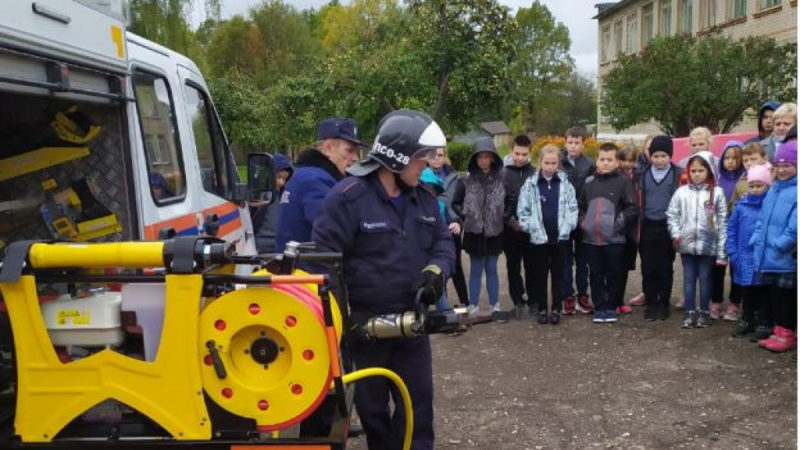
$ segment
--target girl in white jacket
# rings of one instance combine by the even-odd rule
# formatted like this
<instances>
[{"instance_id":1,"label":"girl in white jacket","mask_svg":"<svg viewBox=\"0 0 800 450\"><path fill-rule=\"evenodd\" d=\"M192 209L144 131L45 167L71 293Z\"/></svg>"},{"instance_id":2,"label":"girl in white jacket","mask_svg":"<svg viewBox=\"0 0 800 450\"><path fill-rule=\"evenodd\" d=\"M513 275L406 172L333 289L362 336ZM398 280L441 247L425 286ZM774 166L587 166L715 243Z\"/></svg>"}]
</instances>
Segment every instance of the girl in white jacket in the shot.
<instances>
[{"instance_id":1,"label":"girl in white jacket","mask_svg":"<svg viewBox=\"0 0 800 450\"><path fill-rule=\"evenodd\" d=\"M682 324L682 328L707 327L710 323L709 308L711 292L712 268L716 265L727 265L726 256L727 212L725 195L722 189L716 185L713 169L713 155L707 151L701 151L690 158L687 164L685 173L689 181L677 190L671 199L667 212L668 228L675 248L681 255L684 277L684 293L686 312ZM700 316L695 313L695 291L698 280L700 287Z\"/></svg>"},{"instance_id":2,"label":"girl in white jacket","mask_svg":"<svg viewBox=\"0 0 800 450\"><path fill-rule=\"evenodd\" d=\"M532 259L535 263L533 272L534 300L538 305L538 323L543 324L549 323L555 325L560 322L561 313L563 264L564 256L570 233L577 226L578 208L575 191L564 172L559 170L559 149L551 144L540 149L539 160L539 170L535 171L525 182L520 191L517 209L517 214L520 226L530 236L531 246L524 250L532 253ZM552 307L548 316L547 287L548 270L550 272Z\"/></svg>"}]
</instances>

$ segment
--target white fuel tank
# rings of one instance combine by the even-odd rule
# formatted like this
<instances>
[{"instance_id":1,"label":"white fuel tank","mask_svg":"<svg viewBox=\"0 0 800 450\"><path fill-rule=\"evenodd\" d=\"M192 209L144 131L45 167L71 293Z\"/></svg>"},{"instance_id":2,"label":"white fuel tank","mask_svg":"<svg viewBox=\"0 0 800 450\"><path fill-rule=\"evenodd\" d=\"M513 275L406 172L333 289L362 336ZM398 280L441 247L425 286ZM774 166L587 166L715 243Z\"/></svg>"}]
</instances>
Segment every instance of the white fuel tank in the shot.
<instances>
[{"instance_id":1,"label":"white fuel tank","mask_svg":"<svg viewBox=\"0 0 800 450\"><path fill-rule=\"evenodd\" d=\"M71 345L93 347L118 346L123 342L124 336L120 318L122 297L120 292L91 292L88 296L76 298L68 294L63 295L51 302L43 303L41 307L47 329L53 345L64 346Z\"/></svg>"}]
</instances>

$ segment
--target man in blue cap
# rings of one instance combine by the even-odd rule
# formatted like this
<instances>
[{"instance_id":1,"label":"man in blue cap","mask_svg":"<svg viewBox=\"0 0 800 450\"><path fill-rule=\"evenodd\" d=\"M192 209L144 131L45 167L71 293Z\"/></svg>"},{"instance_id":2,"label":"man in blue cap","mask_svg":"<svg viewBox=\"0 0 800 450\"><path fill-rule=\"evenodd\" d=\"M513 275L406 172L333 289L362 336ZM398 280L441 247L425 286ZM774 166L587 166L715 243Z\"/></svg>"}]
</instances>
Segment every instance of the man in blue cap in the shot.
<instances>
[{"instance_id":1,"label":"man in blue cap","mask_svg":"<svg viewBox=\"0 0 800 450\"><path fill-rule=\"evenodd\" d=\"M275 241L275 251L279 253L283 251L287 242L291 241L304 242L310 241L313 222L321 212L323 199L328 192L345 174L345 170L359 159L360 148L364 145L358 138L355 122L348 118L327 118L318 123L316 148L305 149L297 158L295 171L280 198L280 214Z\"/></svg>"}]
</instances>

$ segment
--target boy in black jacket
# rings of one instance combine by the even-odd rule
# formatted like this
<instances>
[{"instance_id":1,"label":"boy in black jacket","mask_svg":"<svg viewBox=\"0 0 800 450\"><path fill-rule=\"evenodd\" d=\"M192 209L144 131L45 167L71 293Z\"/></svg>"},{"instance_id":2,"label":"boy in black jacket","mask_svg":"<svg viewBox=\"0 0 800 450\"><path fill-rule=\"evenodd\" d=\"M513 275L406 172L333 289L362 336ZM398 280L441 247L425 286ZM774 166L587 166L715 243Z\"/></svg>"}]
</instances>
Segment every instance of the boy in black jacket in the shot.
<instances>
[{"instance_id":1,"label":"boy in black jacket","mask_svg":"<svg viewBox=\"0 0 800 450\"><path fill-rule=\"evenodd\" d=\"M530 161L530 155L532 142L527 135L517 135L513 142L512 153L512 164L503 168L501 174L505 192L504 226L503 237L503 249L506 256L509 293L515 307L516 317L521 319L524 315L525 299L523 295L527 294L527 305L532 318L537 312L537 307L534 303L536 295L533 291L533 273L534 263L533 254L529 250L531 237L520 228L517 215L517 206L520 189L529 176L535 171ZM524 285L521 272L524 265Z\"/></svg>"},{"instance_id":2,"label":"boy in black jacket","mask_svg":"<svg viewBox=\"0 0 800 450\"><path fill-rule=\"evenodd\" d=\"M564 253L563 293L563 314L568 315L575 314L576 310L582 313L589 313L593 311L592 303L587 294L589 271L587 264L586 246L582 242L580 230L576 229L571 235ZM587 133L585 129L577 125L568 129L565 134L565 149L561 165L576 193L579 196L586 179L595 172L595 164L593 160L583 154L584 146ZM573 287L573 261L574 263L574 278L575 283Z\"/></svg>"},{"instance_id":3,"label":"boy in black jacket","mask_svg":"<svg viewBox=\"0 0 800 450\"><path fill-rule=\"evenodd\" d=\"M579 221L583 237L583 241L586 245L590 270L590 284L595 311L593 322L598 323L612 323L617 321L615 310L616 299L621 297L625 288L622 284L622 273L623 251L626 240L626 229L628 225L635 223L638 217L638 208L632 183L628 178L621 175L618 170L617 153L618 149L614 144L606 143L599 148L595 174L587 179L579 195Z\"/></svg>"}]
</instances>

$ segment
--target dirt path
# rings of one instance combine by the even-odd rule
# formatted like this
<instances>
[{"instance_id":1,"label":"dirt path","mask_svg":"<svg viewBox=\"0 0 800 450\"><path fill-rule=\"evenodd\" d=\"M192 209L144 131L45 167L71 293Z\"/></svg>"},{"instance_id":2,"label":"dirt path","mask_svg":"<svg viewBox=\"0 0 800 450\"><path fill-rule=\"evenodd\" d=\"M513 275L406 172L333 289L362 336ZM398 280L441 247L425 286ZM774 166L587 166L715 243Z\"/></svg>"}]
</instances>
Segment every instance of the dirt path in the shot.
<instances>
[{"instance_id":1,"label":"dirt path","mask_svg":"<svg viewBox=\"0 0 800 450\"><path fill-rule=\"evenodd\" d=\"M746 449L795 448L797 432L796 403L797 381L796 354L773 354L746 340L730 338L731 322L715 321L709 329L681 330L678 311L666 322L644 322L642 308L636 308L633 314L622 318L617 324L593 324L589 315L567 317L560 326L538 325L531 317L504 324L484 324L458 337L433 336L437 448L519 449L652 448L707 448ZM504 260L500 259L502 303L510 308L504 277ZM632 271L628 292L629 298L642 280ZM351 440L349 448L366 449L365 438Z\"/></svg>"}]
</instances>

